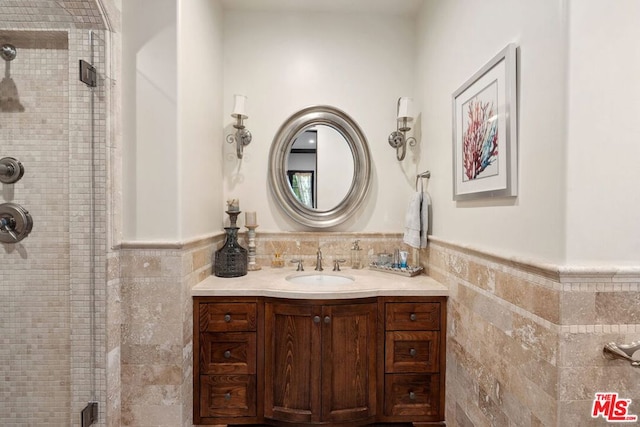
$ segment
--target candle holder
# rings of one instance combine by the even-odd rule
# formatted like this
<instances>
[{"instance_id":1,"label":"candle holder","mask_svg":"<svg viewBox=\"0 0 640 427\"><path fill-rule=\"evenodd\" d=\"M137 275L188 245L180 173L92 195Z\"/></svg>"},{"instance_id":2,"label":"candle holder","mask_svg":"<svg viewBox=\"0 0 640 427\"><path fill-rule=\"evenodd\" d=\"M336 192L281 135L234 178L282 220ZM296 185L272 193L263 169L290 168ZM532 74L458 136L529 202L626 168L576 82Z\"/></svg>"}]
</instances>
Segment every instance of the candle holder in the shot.
<instances>
[{"instance_id":1,"label":"candle holder","mask_svg":"<svg viewBox=\"0 0 640 427\"><path fill-rule=\"evenodd\" d=\"M245 227L249 230L247 231L248 241L248 271L256 271L261 270L261 266L256 262L256 244L255 240L257 224L255 225L246 224Z\"/></svg>"}]
</instances>

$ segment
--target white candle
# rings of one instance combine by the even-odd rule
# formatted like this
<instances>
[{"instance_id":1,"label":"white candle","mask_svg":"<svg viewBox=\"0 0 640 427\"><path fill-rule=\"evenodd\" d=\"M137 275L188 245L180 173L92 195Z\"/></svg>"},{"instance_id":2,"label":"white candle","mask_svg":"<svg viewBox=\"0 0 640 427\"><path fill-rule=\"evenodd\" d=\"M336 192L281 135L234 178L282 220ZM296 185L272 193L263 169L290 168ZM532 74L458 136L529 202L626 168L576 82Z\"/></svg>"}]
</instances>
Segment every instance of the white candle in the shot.
<instances>
[{"instance_id":1,"label":"white candle","mask_svg":"<svg viewBox=\"0 0 640 427\"><path fill-rule=\"evenodd\" d=\"M408 97L401 97L399 101L397 118L400 119L407 117L408 118L412 118L412 105L413 101L412 98Z\"/></svg>"},{"instance_id":2,"label":"white candle","mask_svg":"<svg viewBox=\"0 0 640 427\"><path fill-rule=\"evenodd\" d=\"M248 226L253 226L257 225L257 216L256 212L246 212L245 215L245 225Z\"/></svg>"},{"instance_id":3,"label":"white candle","mask_svg":"<svg viewBox=\"0 0 640 427\"><path fill-rule=\"evenodd\" d=\"M234 95L234 107L232 115L241 116L246 116L245 107L247 97L243 95L239 95L238 94Z\"/></svg>"}]
</instances>

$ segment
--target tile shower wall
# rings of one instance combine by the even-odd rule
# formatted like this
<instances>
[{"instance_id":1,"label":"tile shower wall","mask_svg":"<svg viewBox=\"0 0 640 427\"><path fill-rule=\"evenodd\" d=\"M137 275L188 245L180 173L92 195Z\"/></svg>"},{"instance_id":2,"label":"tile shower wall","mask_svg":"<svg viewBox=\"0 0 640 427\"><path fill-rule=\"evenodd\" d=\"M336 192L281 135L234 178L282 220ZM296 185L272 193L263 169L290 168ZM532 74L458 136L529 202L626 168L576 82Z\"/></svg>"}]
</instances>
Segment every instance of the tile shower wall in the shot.
<instances>
[{"instance_id":1,"label":"tile shower wall","mask_svg":"<svg viewBox=\"0 0 640 427\"><path fill-rule=\"evenodd\" d=\"M18 51L16 59L7 65L3 86L9 78L15 86L23 111L19 108L0 108L0 156L15 156L24 164L26 171L22 180L13 185L2 185L2 201L20 203L28 209L34 220L33 232L19 244L0 245L3 266L0 281L0 348L0 369L3 380L0 389L0 424L13 426L78 425L80 411L91 399L100 401L100 419L104 421L104 323L105 247L97 243L94 247L95 267L92 272L91 255L94 242L105 242L105 120L93 122L89 107L92 92L78 80L78 58L89 59L90 47L88 31L69 28L54 30L56 23L38 24L39 15L31 13L35 3L13 2L3 7L0 41L14 44ZM104 117L104 86L96 89L96 113ZM98 70L104 70L104 44L98 43L96 51ZM95 131L95 161L92 166L92 130ZM91 221L91 198L95 198L95 215ZM97 308L94 322L90 319L94 303ZM3 92L0 97L4 106L7 92ZM3 27L11 21L12 28Z\"/></svg>"},{"instance_id":2,"label":"tile shower wall","mask_svg":"<svg viewBox=\"0 0 640 427\"><path fill-rule=\"evenodd\" d=\"M3 83L9 80L15 84L22 108L15 109L6 107L7 94L3 93L0 116L0 140L2 144L0 156L12 156L20 160L25 168L25 177L14 185L3 185L2 202L14 202L23 205L34 218L33 233L19 244L2 244L2 271L0 293L2 328L1 338L0 375L3 379L0 418L3 423L22 425L38 424L48 420L57 425L68 424L71 395L67 378L61 377L60 372L70 372L70 298L69 280L70 272L68 223L59 219L69 217L69 206L61 195L68 194L69 139L68 122L69 113L68 90L69 86L67 36L63 34L52 37L58 39L58 45L50 49L18 49L18 57L7 65L10 77L5 77ZM25 413L24 408L35 408L34 412ZM59 168L50 168L50 164L58 164ZM58 354L55 358L46 357L50 354ZM21 37L13 33L11 38Z\"/></svg>"},{"instance_id":3,"label":"tile shower wall","mask_svg":"<svg viewBox=\"0 0 640 427\"><path fill-rule=\"evenodd\" d=\"M446 419L449 426L601 426L606 424L603 419L591 419L591 410L595 392L617 392L623 397L640 403L640 390L637 374L627 363L602 358L602 346L609 341L626 342L637 340L640 333L640 306L638 302L639 274L631 270L624 274L599 270L582 271L516 262L434 239L424 252L429 274L450 288L447 351Z\"/></svg>"}]
</instances>

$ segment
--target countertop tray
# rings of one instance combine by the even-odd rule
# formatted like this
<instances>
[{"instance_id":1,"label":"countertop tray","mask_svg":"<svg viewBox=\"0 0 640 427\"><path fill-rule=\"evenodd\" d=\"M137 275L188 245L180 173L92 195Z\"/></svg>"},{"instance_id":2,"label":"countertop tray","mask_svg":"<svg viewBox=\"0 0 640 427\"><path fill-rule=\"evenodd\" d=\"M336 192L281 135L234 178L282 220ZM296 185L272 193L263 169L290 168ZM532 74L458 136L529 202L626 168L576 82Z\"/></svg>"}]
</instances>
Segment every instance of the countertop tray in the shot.
<instances>
[{"instance_id":1,"label":"countertop tray","mask_svg":"<svg viewBox=\"0 0 640 427\"><path fill-rule=\"evenodd\" d=\"M374 264L370 264L369 267L370 270L379 271L403 276L408 277L412 277L418 275L422 273L424 269L420 266L415 267L399 268L380 266Z\"/></svg>"}]
</instances>

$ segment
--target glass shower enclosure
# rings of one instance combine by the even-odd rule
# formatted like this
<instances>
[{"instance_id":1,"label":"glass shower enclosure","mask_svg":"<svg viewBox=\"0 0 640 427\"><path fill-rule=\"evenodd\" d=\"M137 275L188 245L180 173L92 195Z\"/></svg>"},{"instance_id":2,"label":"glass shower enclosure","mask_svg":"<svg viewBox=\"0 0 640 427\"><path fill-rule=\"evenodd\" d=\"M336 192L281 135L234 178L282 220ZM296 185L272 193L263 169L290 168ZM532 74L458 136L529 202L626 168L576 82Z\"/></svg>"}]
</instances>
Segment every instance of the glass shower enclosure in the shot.
<instances>
[{"instance_id":1,"label":"glass shower enclosure","mask_svg":"<svg viewBox=\"0 0 640 427\"><path fill-rule=\"evenodd\" d=\"M105 50L104 31L70 28L52 30L13 28L0 17L0 49L5 52L15 49L15 58L0 58L3 75L0 84L0 159L14 159L22 170L22 176L13 182L0 182L0 426L72 426L89 425L80 414L91 402L97 402L98 413L90 413L91 425L104 425L105 379L105 297L106 169L105 90L100 74L104 66ZM79 60L95 65L98 72L96 88L79 81ZM0 174L16 177L16 162L12 167L0 168ZM26 233L28 218L32 219L32 228Z\"/></svg>"}]
</instances>

